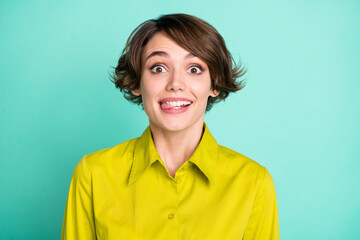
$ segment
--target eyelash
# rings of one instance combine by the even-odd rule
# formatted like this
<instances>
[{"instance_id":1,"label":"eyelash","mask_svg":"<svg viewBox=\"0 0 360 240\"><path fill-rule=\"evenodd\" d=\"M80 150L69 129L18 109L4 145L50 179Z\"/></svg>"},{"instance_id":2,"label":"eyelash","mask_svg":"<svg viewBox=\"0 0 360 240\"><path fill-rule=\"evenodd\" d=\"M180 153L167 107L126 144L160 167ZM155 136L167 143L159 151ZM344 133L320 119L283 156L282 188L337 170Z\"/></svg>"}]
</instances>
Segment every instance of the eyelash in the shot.
<instances>
[{"instance_id":1,"label":"eyelash","mask_svg":"<svg viewBox=\"0 0 360 240\"><path fill-rule=\"evenodd\" d=\"M149 69L153 74L159 74L156 72L154 72L154 69L157 67L161 67L165 69L165 67L162 67L164 66L157 64L152 65Z\"/></svg>"},{"instance_id":2,"label":"eyelash","mask_svg":"<svg viewBox=\"0 0 360 240\"><path fill-rule=\"evenodd\" d=\"M197 69L201 72L197 73L193 73L189 72L192 74L196 75L200 75L203 71L203 67L202 67L199 65L195 65L191 66L188 70L189 70L193 68L199 68ZM153 65L148 69L154 74L159 74L153 70L157 67L160 67L165 69L165 67L159 64L155 64Z\"/></svg>"},{"instance_id":3,"label":"eyelash","mask_svg":"<svg viewBox=\"0 0 360 240\"><path fill-rule=\"evenodd\" d=\"M201 71L198 73L190 73L193 74L198 75L202 73L203 72L203 68L199 65L194 65L190 67L189 70L193 68L197 68Z\"/></svg>"}]
</instances>

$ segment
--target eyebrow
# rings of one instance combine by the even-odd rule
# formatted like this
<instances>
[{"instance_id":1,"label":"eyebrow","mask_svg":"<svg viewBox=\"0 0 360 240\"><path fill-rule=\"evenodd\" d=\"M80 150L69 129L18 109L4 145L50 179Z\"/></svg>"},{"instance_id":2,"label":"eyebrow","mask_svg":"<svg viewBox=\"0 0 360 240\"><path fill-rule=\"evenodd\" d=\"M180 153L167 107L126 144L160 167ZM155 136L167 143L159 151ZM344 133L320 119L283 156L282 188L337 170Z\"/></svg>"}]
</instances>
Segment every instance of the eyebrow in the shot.
<instances>
[{"instance_id":1,"label":"eyebrow","mask_svg":"<svg viewBox=\"0 0 360 240\"><path fill-rule=\"evenodd\" d=\"M156 56L162 56L167 57L169 56L168 53L167 53L163 51L155 51L153 52L146 57L145 61L146 61L150 58ZM194 54L190 53L186 55L185 58L185 59L188 58L197 57Z\"/></svg>"}]
</instances>

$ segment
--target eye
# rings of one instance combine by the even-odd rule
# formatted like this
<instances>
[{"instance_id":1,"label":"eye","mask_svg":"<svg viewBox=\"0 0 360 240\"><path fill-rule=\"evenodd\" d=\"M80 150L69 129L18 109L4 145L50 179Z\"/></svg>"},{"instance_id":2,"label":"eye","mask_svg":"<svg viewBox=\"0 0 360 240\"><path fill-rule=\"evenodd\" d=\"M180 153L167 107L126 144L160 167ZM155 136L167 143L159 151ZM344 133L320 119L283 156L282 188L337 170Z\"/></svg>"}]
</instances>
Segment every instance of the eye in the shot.
<instances>
[{"instance_id":1,"label":"eye","mask_svg":"<svg viewBox=\"0 0 360 240\"><path fill-rule=\"evenodd\" d=\"M193 66L189 68L188 71L189 73L197 75L201 73L202 71L202 67L200 66Z\"/></svg>"},{"instance_id":2,"label":"eye","mask_svg":"<svg viewBox=\"0 0 360 240\"><path fill-rule=\"evenodd\" d=\"M163 66L159 65L155 65L150 68L150 69L152 73L159 73L166 72L166 70Z\"/></svg>"}]
</instances>

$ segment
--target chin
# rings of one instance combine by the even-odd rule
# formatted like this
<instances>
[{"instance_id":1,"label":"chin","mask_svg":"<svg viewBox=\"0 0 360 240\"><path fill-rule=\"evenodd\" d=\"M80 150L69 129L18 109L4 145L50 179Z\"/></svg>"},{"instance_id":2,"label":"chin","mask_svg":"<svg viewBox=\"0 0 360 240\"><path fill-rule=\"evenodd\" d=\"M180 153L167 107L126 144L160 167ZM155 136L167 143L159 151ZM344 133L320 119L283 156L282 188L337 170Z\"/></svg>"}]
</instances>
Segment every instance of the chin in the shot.
<instances>
[{"instance_id":1,"label":"chin","mask_svg":"<svg viewBox=\"0 0 360 240\"><path fill-rule=\"evenodd\" d=\"M188 129L196 126L197 125L201 126L202 127L204 119L205 118L200 117L197 119L190 119L192 120L186 119L165 119L161 121L153 121L152 124L155 125L157 126L155 127L168 131L180 131Z\"/></svg>"},{"instance_id":2,"label":"chin","mask_svg":"<svg viewBox=\"0 0 360 240\"><path fill-rule=\"evenodd\" d=\"M173 123L162 124L159 126L158 124L158 128L159 127L165 130L170 131L179 131L184 130L190 127L189 124L181 123L171 122Z\"/></svg>"}]
</instances>

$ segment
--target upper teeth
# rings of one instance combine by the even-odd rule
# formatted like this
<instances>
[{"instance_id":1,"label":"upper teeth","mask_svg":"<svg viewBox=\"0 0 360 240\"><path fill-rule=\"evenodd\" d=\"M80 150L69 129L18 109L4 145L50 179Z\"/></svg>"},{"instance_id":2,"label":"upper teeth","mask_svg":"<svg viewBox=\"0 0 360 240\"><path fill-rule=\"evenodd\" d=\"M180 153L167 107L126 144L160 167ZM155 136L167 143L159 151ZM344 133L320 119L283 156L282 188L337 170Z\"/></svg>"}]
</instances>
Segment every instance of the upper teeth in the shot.
<instances>
[{"instance_id":1,"label":"upper teeth","mask_svg":"<svg viewBox=\"0 0 360 240\"><path fill-rule=\"evenodd\" d=\"M165 102L165 103L172 106L177 106L188 105L192 103L189 101L169 101Z\"/></svg>"}]
</instances>

